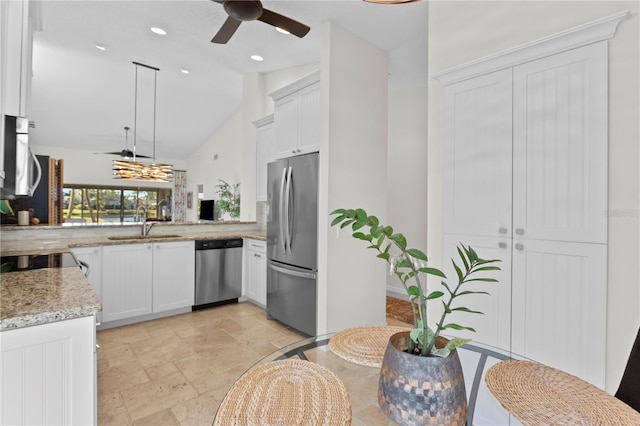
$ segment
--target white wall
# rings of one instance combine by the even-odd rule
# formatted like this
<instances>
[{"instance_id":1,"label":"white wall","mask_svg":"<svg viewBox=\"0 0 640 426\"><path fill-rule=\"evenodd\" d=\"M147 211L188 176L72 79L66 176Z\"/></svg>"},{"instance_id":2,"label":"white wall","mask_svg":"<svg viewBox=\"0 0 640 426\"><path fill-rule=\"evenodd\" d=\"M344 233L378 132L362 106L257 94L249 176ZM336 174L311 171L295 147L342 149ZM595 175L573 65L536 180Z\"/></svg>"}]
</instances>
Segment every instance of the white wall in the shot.
<instances>
[{"instance_id":1,"label":"white wall","mask_svg":"<svg viewBox=\"0 0 640 426\"><path fill-rule=\"evenodd\" d=\"M241 138L242 114L239 110L217 132L212 135L187 158L187 191L193 191L195 199L197 195L197 185L202 183L204 191L204 199L219 199L216 186L220 184L219 179L224 180L231 184L240 182L240 193L242 202L242 195L246 190L245 185L241 178L242 150ZM187 211L186 221L197 221L197 208L194 202L194 208Z\"/></svg>"},{"instance_id":2,"label":"white wall","mask_svg":"<svg viewBox=\"0 0 640 426\"><path fill-rule=\"evenodd\" d=\"M113 160L121 158L117 156L101 154L90 151L41 145L32 145L31 148L36 155L47 155L52 158L64 160L63 180L65 184L85 184L119 186L134 186L155 187L172 188L173 184L169 183L138 182L113 179L112 164ZM184 170L186 166L186 161L180 160L173 160L165 158L157 158L155 162L160 163L172 164L175 169ZM150 161L150 159L140 159L140 161Z\"/></svg>"},{"instance_id":3,"label":"white wall","mask_svg":"<svg viewBox=\"0 0 640 426\"><path fill-rule=\"evenodd\" d=\"M349 237L337 239L336 228L330 228L330 212L337 208L352 208L361 207L385 221L387 205L386 187L387 173L387 106L388 102L387 79L388 59L385 52L367 43L332 22L325 22L322 27L321 94L321 131L320 164L318 291L318 333L332 332L359 325L380 325L385 323L385 264L361 242Z\"/></svg>"},{"instance_id":4,"label":"white wall","mask_svg":"<svg viewBox=\"0 0 640 426\"><path fill-rule=\"evenodd\" d=\"M631 11L631 18L621 24L615 37L610 41L609 132L609 231L607 342L593 342L607 345L606 391L615 392L627 360L632 343L640 325L640 241L638 237L640 230L640 192L638 188L640 164L638 119L640 115L639 100L639 3L607 1L529 2L524 1L496 2L475 1L457 2L432 0L430 4L429 23L430 30L429 59L429 74L533 40L627 9ZM443 89L437 81L431 79L429 87L429 124L428 239L432 261L442 257L443 202Z\"/></svg>"},{"instance_id":5,"label":"white wall","mask_svg":"<svg viewBox=\"0 0 640 426\"><path fill-rule=\"evenodd\" d=\"M389 137L387 149L388 155L387 194L388 201L387 212L388 219L387 224L393 226L395 231L406 235L410 247L421 249L430 257L430 251L427 247L427 146L427 110L428 100L427 87L392 88L389 93ZM406 291L395 275L387 275L387 291L394 296L407 299ZM437 268L443 265L434 264Z\"/></svg>"}]
</instances>

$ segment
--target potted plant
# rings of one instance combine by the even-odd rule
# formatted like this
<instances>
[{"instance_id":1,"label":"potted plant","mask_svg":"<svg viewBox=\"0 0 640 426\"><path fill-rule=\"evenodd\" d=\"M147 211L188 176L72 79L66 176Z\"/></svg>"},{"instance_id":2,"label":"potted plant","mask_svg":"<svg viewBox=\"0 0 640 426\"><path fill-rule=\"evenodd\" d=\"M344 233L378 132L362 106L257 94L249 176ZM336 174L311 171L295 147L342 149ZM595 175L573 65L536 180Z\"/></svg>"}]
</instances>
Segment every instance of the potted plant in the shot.
<instances>
[{"instance_id":1,"label":"potted plant","mask_svg":"<svg viewBox=\"0 0 640 426\"><path fill-rule=\"evenodd\" d=\"M222 214L228 214L231 219L237 219L240 214L240 196L239 189L240 183L230 184L222 179L218 179L221 184L216 185L219 198L217 205Z\"/></svg>"},{"instance_id":2,"label":"potted plant","mask_svg":"<svg viewBox=\"0 0 640 426\"><path fill-rule=\"evenodd\" d=\"M377 217L368 215L364 209L354 209L337 209L330 214L335 216L330 226L351 227L353 237L370 243L368 248L375 250L378 258L385 260L390 266L390 270L400 280L410 299L414 320L414 328L409 332L396 334L391 337L382 364L378 395L380 406L390 419L403 423L408 421L418 423L443 420L448 424L464 424L466 420L466 395L461 367L456 350L470 339L453 338L447 339L439 335L446 329L475 331L472 327L445 322L447 315L454 312L482 313L454 303L461 296L488 293L469 289L467 285L477 282L497 282L494 278L477 275L487 272L500 270L497 259L487 260L481 259L472 248L461 244L457 249L459 261L452 261L457 277L457 285L447 284L445 274L439 269L427 266L427 256L421 250L408 247L404 234L394 232L392 226L381 225ZM428 325L428 302L439 301L442 306L442 313L433 328ZM441 278L442 289L428 290L426 278L427 274ZM437 408L433 406L433 401L439 401Z\"/></svg>"}]
</instances>

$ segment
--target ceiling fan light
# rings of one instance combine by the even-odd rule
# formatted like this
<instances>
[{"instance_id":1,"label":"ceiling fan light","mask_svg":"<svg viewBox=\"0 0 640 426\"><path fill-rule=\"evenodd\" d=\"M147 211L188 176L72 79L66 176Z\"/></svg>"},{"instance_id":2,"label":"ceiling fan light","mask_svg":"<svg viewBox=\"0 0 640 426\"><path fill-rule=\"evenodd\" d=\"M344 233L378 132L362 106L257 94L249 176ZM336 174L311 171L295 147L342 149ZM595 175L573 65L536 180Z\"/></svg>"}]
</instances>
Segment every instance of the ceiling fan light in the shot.
<instances>
[{"instance_id":1,"label":"ceiling fan light","mask_svg":"<svg viewBox=\"0 0 640 426\"><path fill-rule=\"evenodd\" d=\"M159 27L151 27L150 30L154 33L160 35L166 35L167 33L165 30Z\"/></svg>"},{"instance_id":2,"label":"ceiling fan light","mask_svg":"<svg viewBox=\"0 0 640 426\"><path fill-rule=\"evenodd\" d=\"M171 182L174 176L171 164L142 163L144 162L118 160L113 160L113 171L114 179L132 180L150 182Z\"/></svg>"},{"instance_id":3,"label":"ceiling fan light","mask_svg":"<svg viewBox=\"0 0 640 426\"><path fill-rule=\"evenodd\" d=\"M95 43L95 46L98 50L105 51L109 48L105 45L100 43Z\"/></svg>"},{"instance_id":4,"label":"ceiling fan light","mask_svg":"<svg viewBox=\"0 0 640 426\"><path fill-rule=\"evenodd\" d=\"M251 54L250 58L255 61L257 61L259 62L264 60L265 59L261 56L256 54L252 55Z\"/></svg>"}]
</instances>

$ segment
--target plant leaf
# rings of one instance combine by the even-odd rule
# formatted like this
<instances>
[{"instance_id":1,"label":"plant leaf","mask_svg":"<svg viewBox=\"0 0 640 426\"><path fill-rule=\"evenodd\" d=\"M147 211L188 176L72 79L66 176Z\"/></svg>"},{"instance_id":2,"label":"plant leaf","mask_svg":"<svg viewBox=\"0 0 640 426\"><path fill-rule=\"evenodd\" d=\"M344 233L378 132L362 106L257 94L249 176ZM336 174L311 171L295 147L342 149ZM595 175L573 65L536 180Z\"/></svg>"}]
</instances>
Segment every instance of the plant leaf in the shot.
<instances>
[{"instance_id":1,"label":"plant leaf","mask_svg":"<svg viewBox=\"0 0 640 426\"><path fill-rule=\"evenodd\" d=\"M331 226L334 226L341 222L341 221L345 219L345 216L343 215L339 215L331 222Z\"/></svg>"},{"instance_id":2,"label":"plant leaf","mask_svg":"<svg viewBox=\"0 0 640 426\"><path fill-rule=\"evenodd\" d=\"M419 288L418 287L414 285L407 288L407 291L408 295L412 296L416 296L416 297L420 296L421 292Z\"/></svg>"},{"instance_id":3,"label":"plant leaf","mask_svg":"<svg viewBox=\"0 0 640 426\"><path fill-rule=\"evenodd\" d=\"M479 311L475 311L465 307L458 307L456 308L452 308L451 311L458 311L470 313L480 314L484 315L484 313Z\"/></svg>"},{"instance_id":4,"label":"plant leaf","mask_svg":"<svg viewBox=\"0 0 640 426\"><path fill-rule=\"evenodd\" d=\"M389 236L389 240L390 239L396 243L402 250L406 250L407 243L406 239L403 234L397 233L399 234L394 234Z\"/></svg>"},{"instance_id":5,"label":"plant leaf","mask_svg":"<svg viewBox=\"0 0 640 426\"><path fill-rule=\"evenodd\" d=\"M454 337L449 340L449 341L445 347L445 348L450 350L451 351L452 351L458 348L471 341L471 339L465 339Z\"/></svg>"},{"instance_id":6,"label":"plant leaf","mask_svg":"<svg viewBox=\"0 0 640 426\"><path fill-rule=\"evenodd\" d=\"M371 227L378 227L379 225L379 221L377 217L375 216L369 216L367 219L367 225Z\"/></svg>"},{"instance_id":7,"label":"plant leaf","mask_svg":"<svg viewBox=\"0 0 640 426\"><path fill-rule=\"evenodd\" d=\"M449 329L462 330L467 330L475 332L476 330L470 327L462 326L458 324L454 323L450 323L443 326L442 326L441 330Z\"/></svg>"},{"instance_id":8,"label":"plant leaf","mask_svg":"<svg viewBox=\"0 0 640 426\"><path fill-rule=\"evenodd\" d=\"M445 274L440 270L436 268L424 267L423 268L419 268L418 271L436 276L443 278L447 279L446 278Z\"/></svg>"},{"instance_id":9,"label":"plant leaf","mask_svg":"<svg viewBox=\"0 0 640 426\"><path fill-rule=\"evenodd\" d=\"M429 300L435 299L443 296L445 294L441 291L433 291L427 295L426 299Z\"/></svg>"},{"instance_id":10,"label":"plant leaf","mask_svg":"<svg viewBox=\"0 0 640 426\"><path fill-rule=\"evenodd\" d=\"M450 353L451 352L447 347L438 349L434 346L431 351L431 355L438 356L436 357L446 358Z\"/></svg>"},{"instance_id":11,"label":"plant leaf","mask_svg":"<svg viewBox=\"0 0 640 426\"><path fill-rule=\"evenodd\" d=\"M407 249L406 252L408 255L416 259L421 260L426 262L428 260L426 255L421 251L417 249Z\"/></svg>"},{"instance_id":12,"label":"plant leaf","mask_svg":"<svg viewBox=\"0 0 640 426\"><path fill-rule=\"evenodd\" d=\"M365 222L366 224L367 219L367 215L366 211L360 208L359 207L356 211L355 215L356 219L360 222Z\"/></svg>"}]
</instances>

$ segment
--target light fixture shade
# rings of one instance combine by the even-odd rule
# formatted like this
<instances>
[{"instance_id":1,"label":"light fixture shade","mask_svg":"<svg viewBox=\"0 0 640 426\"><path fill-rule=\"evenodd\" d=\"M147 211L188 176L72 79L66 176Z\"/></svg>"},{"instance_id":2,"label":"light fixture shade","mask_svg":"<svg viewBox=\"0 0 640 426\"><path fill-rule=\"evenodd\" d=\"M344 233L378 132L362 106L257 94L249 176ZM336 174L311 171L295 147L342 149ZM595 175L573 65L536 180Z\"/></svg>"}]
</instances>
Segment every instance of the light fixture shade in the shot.
<instances>
[{"instance_id":1,"label":"light fixture shade","mask_svg":"<svg viewBox=\"0 0 640 426\"><path fill-rule=\"evenodd\" d=\"M145 163L143 162L119 160L113 160L113 169L114 179L121 179L141 181L152 182L171 182L173 178L173 174L172 165L166 164Z\"/></svg>"}]
</instances>

